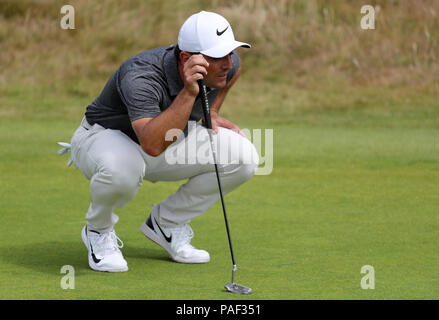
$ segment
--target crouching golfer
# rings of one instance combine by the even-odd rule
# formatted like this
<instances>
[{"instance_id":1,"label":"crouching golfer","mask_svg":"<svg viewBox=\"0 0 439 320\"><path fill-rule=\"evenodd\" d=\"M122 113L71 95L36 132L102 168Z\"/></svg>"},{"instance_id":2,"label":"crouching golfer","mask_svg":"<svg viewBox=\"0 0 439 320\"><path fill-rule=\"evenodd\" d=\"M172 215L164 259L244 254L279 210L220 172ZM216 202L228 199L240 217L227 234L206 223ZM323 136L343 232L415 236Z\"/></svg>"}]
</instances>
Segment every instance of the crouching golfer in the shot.
<instances>
[{"instance_id":1,"label":"crouching golfer","mask_svg":"<svg viewBox=\"0 0 439 320\"><path fill-rule=\"evenodd\" d=\"M134 198L143 181L172 181L188 179L177 191L157 205L153 206L148 219L140 226L144 235L164 248L174 261L185 263L206 263L210 261L209 252L194 248L190 243L194 233L188 223L208 210L219 198L218 188L207 131L200 122L203 115L197 80L204 78L207 86L217 152L220 156L227 155L228 161L218 164L224 193L230 192L251 178L257 169L259 158L255 148L237 126L219 115L219 110L228 91L239 76L240 64L235 48L251 46L236 40L231 27L227 20L218 14L202 11L186 19L179 32L178 44L144 51L126 60L110 78L100 95L87 107L84 118L71 139L71 159L90 182L91 203L86 216L86 225L82 231L82 238L88 250L89 265L94 270L112 272L123 272L129 269L120 249L124 244L116 235L114 228L119 219L113 210L123 207ZM244 162L244 157L252 160Z\"/></svg>"}]
</instances>

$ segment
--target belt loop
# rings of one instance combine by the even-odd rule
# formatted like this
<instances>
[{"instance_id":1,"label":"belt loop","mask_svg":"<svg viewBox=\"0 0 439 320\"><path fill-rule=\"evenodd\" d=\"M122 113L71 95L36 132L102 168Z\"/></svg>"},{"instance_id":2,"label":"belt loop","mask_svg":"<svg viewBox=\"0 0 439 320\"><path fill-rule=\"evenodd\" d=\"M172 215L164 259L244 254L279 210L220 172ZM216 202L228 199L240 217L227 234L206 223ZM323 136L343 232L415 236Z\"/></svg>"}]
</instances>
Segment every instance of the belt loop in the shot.
<instances>
[{"instance_id":1,"label":"belt loop","mask_svg":"<svg viewBox=\"0 0 439 320\"><path fill-rule=\"evenodd\" d=\"M92 127L87 121L85 116L84 116L81 122L81 126L87 130L88 130Z\"/></svg>"}]
</instances>

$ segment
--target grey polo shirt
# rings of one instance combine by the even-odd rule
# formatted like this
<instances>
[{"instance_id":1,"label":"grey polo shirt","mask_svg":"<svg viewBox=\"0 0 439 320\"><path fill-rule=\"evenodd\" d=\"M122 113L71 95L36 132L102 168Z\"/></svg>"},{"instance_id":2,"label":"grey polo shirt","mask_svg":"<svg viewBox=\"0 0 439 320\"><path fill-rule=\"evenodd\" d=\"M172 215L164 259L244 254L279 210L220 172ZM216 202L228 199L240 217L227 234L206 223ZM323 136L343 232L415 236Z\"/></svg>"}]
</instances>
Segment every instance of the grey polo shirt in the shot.
<instances>
[{"instance_id":1,"label":"grey polo shirt","mask_svg":"<svg viewBox=\"0 0 439 320\"><path fill-rule=\"evenodd\" d=\"M100 94L87 108L85 113L87 121L92 125L97 123L106 128L120 130L126 134L133 140L138 143L138 139L130 123L138 119L155 117L168 108L178 94L183 88L183 83L179 75L177 61L174 52L175 44L145 51L128 58L111 77ZM189 120L198 121L203 117L201 99L197 96ZM232 68L227 75L227 82L231 80L239 68L240 63L238 54L235 50L232 55ZM220 90L208 88L208 99L211 106Z\"/></svg>"}]
</instances>

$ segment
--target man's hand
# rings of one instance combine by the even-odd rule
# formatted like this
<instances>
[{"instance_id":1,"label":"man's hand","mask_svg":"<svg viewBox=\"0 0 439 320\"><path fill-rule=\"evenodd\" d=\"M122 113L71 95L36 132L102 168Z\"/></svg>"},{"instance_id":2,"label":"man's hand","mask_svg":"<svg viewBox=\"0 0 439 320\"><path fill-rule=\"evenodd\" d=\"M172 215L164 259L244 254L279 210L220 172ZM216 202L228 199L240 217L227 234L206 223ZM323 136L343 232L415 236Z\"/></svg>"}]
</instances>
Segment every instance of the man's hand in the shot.
<instances>
[{"instance_id":1,"label":"man's hand","mask_svg":"<svg viewBox=\"0 0 439 320\"><path fill-rule=\"evenodd\" d=\"M201 54L190 54L186 52L182 52L180 57L183 57L184 62L183 66L179 65L179 73L184 84L184 88L180 92L169 107L161 113L156 118L144 118L138 119L132 122L132 126L144 151L151 156L158 156L174 141L169 141L165 139L167 132L171 129L178 129L183 130L189 118L196 98L199 92L199 86L197 80L201 79L206 75L209 64Z\"/></svg>"},{"instance_id":2,"label":"man's hand","mask_svg":"<svg viewBox=\"0 0 439 320\"><path fill-rule=\"evenodd\" d=\"M218 127L223 127L231 130L234 131L239 134L245 138L247 138L244 133L243 133L239 127L230 121L218 115L219 114L215 111L211 110L211 115L212 129L215 133L218 133Z\"/></svg>"},{"instance_id":3,"label":"man's hand","mask_svg":"<svg viewBox=\"0 0 439 320\"><path fill-rule=\"evenodd\" d=\"M199 87L197 81L203 79L207 74L207 69L209 64L203 56L202 54L195 54L188 57L184 64L183 69L183 78L182 80L184 84L185 89L193 96L197 96L199 92Z\"/></svg>"}]
</instances>

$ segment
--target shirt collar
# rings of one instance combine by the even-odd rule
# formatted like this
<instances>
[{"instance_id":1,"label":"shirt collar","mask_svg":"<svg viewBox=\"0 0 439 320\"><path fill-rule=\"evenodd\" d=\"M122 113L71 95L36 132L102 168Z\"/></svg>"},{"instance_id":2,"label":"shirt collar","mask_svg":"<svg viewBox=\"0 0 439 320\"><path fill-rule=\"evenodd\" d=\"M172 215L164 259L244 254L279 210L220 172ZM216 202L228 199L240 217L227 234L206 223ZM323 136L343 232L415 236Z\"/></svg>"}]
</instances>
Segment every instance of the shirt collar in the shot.
<instances>
[{"instance_id":1,"label":"shirt collar","mask_svg":"<svg viewBox=\"0 0 439 320\"><path fill-rule=\"evenodd\" d=\"M176 58L174 52L175 45L171 45L167 50L164 59L164 67L166 79L168 85L170 96L177 96L179 92L183 89L183 84L179 74L178 67L178 63Z\"/></svg>"}]
</instances>

